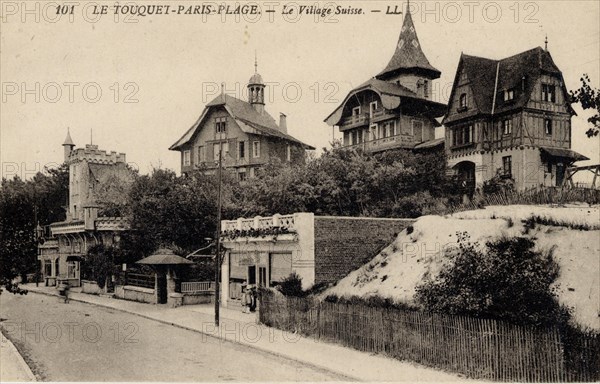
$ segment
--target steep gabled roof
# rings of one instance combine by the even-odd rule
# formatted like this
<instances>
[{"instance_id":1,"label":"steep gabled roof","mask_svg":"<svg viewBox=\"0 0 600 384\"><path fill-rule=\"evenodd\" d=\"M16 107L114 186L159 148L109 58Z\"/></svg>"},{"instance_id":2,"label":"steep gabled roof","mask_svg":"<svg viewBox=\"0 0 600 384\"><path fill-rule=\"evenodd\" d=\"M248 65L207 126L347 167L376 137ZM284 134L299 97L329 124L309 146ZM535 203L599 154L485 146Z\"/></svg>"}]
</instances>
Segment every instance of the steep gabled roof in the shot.
<instances>
[{"instance_id":1,"label":"steep gabled roof","mask_svg":"<svg viewBox=\"0 0 600 384\"><path fill-rule=\"evenodd\" d=\"M183 145L191 141L197 130L202 124L209 111L214 108L223 107L237 123L244 132L268 136L296 143L301 145L306 149L313 149L315 148L300 141L292 136L280 131L275 119L266 112L262 113L257 112L251 104L226 94L221 94L207 104L201 116L183 136L168 149L173 150L177 150Z\"/></svg>"},{"instance_id":2,"label":"steep gabled roof","mask_svg":"<svg viewBox=\"0 0 600 384\"><path fill-rule=\"evenodd\" d=\"M398 42L394 54L385 69L378 74L376 78L385 80L399 73L423 73L429 75L432 79L438 79L442 73L431 65L423 52L419 42L409 9L407 8Z\"/></svg>"},{"instance_id":3,"label":"steep gabled roof","mask_svg":"<svg viewBox=\"0 0 600 384\"><path fill-rule=\"evenodd\" d=\"M567 93L561 72L553 61L549 52L538 47L500 60L495 60L462 54L458 67L450 100L454 99L459 76L464 71L472 91L475 105L462 115L455 115L450 117L449 109L444 123L458 120L476 114L483 114L500 113L525 107L529 100L536 82L543 73L557 76L561 79L563 86L563 91ZM514 89L514 99L509 102L502 102L501 91ZM496 88L496 74L498 72L498 83ZM496 89L496 99L494 103L494 93ZM451 101L448 108L452 108Z\"/></svg>"}]
</instances>

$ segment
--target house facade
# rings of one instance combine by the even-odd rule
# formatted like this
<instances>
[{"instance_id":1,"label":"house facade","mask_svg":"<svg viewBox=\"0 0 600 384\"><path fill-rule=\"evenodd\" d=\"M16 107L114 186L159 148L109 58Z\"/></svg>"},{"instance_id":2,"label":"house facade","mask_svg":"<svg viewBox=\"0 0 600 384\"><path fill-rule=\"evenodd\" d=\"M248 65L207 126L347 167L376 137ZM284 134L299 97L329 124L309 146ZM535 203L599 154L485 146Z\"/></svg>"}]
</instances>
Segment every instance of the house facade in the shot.
<instances>
[{"instance_id":1,"label":"house facade","mask_svg":"<svg viewBox=\"0 0 600 384\"><path fill-rule=\"evenodd\" d=\"M518 190L542 186L551 187L560 186L564 179L566 169L578 160L587 160L586 157L571 150L571 118L575 113L571 106L562 74L547 50L540 47L500 60L495 60L462 54L459 62L446 115L444 119L446 148L448 165L472 191L486 181L496 177L511 179Z\"/></svg>"},{"instance_id":2,"label":"house facade","mask_svg":"<svg viewBox=\"0 0 600 384\"><path fill-rule=\"evenodd\" d=\"M255 71L248 84L248 102L228 95L223 92L207 104L200 117L184 135L168 149L181 152L181 173L185 174L195 170L200 170L206 174L213 174L218 166L220 151L222 155L222 163L224 167L235 170L240 180L254 176L256 169L267 163L274 156L284 162L296 163L303 162L305 158L305 151L315 149L312 146L305 144L288 134L286 114L280 113L279 125L265 109L265 85L261 76Z\"/></svg>"},{"instance_id":3,"label":"house facade","mask_svg":"<svg viewBox=\"0 0 600 384\"><path fill-rule=\"evenodd\" d=\"M397 234L413 223L414 219L401 219L317 216L312 213L295 213L288 215L276 215L269 217L241 218L229 221L222 221L222 245L225 253L221 272L222 289L221 298L223 305L239 300L241 296L241 287L244 282L272 288L295 271L302 279L302 285L305 289L315 284L336 282L371 259L394 239Z\"/></svg>"},{"instance_id":4,"label":"house facade","mask_svg":"<svg viewBox=\"0 0 600 384\"><path fill-rule=\"evenodd\" d=\"M38 227L38 259L41 264L41 270L46 285L56 285L59 280L67 280L73 286L81 286L81 276L80 263L85 260L88 248L98 244L113 245L118 244L122 232L128 229L129 223L122 217L98 217L99 206L96 202L99 190L109 179L121 183L130 183L134 180L132 173L127 166L125 154L100 150L97 145L87 145L83 148L76 148L69 133L63 145L65 162L69 165L69 189L67 210L65 221L53 223L45 228Z\"/></svg>"},{"instance_id":5,"label":"house facade","mask_svg":"<svg viewBox=\"0 0 600 384\"><path fill-rule=\"evenodd\" d=\"M325 122L331 126L336 126L343 135L343 148L359 148L372 153L398 148L417 149L443 145L443 140L435 140L435 128L441 126L436 119L444 115L447 106L432 100L433 81L440 77L441 72L430 64L421 47L408 7L395 51L387 66L375 76L349 92L342 104L326 118Z\"/></svg>"}]
</instances>

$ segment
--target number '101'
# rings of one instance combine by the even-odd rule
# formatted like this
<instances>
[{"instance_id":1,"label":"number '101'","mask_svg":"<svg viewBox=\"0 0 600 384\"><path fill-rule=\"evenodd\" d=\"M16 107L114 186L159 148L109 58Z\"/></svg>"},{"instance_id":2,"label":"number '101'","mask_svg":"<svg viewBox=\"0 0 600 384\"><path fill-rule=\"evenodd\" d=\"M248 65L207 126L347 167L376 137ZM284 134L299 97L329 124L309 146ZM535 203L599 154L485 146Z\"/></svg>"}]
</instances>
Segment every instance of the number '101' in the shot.
<instances>
[{"instance_id":1,"label":"number '101'","mask_svg":"<svg viewBox=\"0 0 600 384\"><path fill-rule=\"evenodd\" d=\"M57 10L56 14L59 15L73 15L75 6L73 5L69 6L67 5L63 5L61 6L57 6Z\"/></svg>"}]
</instances>

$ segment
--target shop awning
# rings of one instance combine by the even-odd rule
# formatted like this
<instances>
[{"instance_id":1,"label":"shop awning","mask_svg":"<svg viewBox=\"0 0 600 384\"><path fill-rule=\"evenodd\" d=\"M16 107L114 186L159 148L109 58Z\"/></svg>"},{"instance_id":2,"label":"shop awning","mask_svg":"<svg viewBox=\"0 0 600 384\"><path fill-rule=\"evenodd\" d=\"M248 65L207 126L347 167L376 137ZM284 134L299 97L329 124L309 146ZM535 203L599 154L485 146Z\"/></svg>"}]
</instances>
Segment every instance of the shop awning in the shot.
<instances>
[{"instance_id":1,"label":"shop awning","mask_svg":"<svg viewBox=\"0 0 600 384\"><path fill-rule=\"evenodd\" d=\"M67 255L66 261L78 261L78 262L83 260L83 258L81 256L77 255L69 255L68 257Z\"/></svg>"},{"instance_id":2,"label":"shop awning","mask_svg":"<svg viewBox=\"0 0 600 384\"><path fill-rule=\"evenodd\" d=\"M578 161L589 160L589 158L572 150L568 149L561 148L547 147L540 147L542 153L554 157L566 158L574 161Z\"/></svg>"}]
</instances>

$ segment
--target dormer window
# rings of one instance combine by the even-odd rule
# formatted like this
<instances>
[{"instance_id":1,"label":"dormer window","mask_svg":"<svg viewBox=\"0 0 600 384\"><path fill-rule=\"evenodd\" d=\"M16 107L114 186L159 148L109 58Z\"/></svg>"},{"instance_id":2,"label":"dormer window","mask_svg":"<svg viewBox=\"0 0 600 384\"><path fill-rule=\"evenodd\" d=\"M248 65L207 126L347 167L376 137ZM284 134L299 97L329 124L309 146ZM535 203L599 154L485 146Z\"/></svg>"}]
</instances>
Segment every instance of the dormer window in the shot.
<instances>
[{"instance_id":1,"label":"dormer window","mask_svg":"<svg viewBox=\"0 0 600 384\"><path fill-rule=\"evenodd\" d=\"M358 107L354 107L352 110L352 116L359 116L361 112L361 109L359 105Z\"/></svg>"},{"instance_id":2,"label":"dormer window","mask_svg":"<svg viewBox=\"0 0 600 384\"><path fill-rule=\"evenodd\" d=\"M507 89L509 90L504 90L503 94L503 98L505 102L508 101L514 100L514 89Z\"/></svg>"},{"instance_id":3,"label":"dormer window","mask_svg":"<svg viewBox=\"0 0 600 384\"><path fill-rule=\"evenodd\" d=\"M226 133L226 117L217 117L215 123L216 132L217 134L222 133Z\"/></svg>"},{"instance_id":4,"label":"dormer window","mask_svg":"<svg viewBox=\"0 0 600 384\"><path fill-rule=\"evenodd\" d=\"M467 95L468 94L464 93L460 95L459 102L459 111L463 111L467 109L468 107Z\"/></svg>"},{"instance_id":5,"label":"dormer window","mask_svg":"<svg viewBox=\"0 0 600 384\"><path fill-rule=\"evenodd\" d=\"M548 102L556 102L556 87L555 85L547 84L542 84L542 100Z\"/></svg>"}]
</instances>

